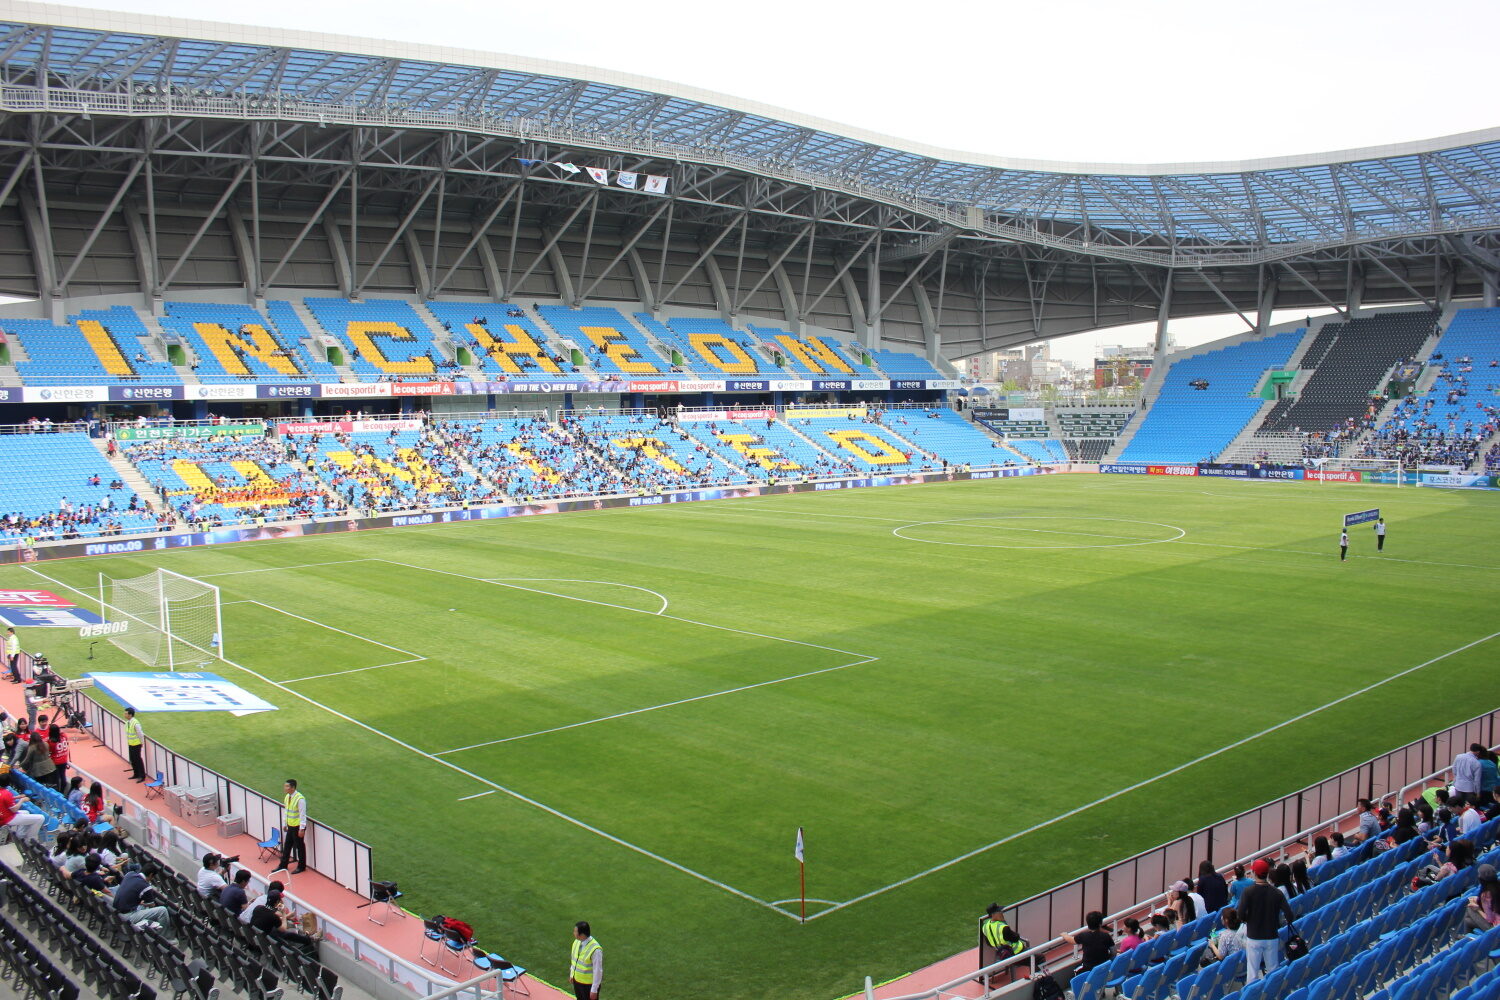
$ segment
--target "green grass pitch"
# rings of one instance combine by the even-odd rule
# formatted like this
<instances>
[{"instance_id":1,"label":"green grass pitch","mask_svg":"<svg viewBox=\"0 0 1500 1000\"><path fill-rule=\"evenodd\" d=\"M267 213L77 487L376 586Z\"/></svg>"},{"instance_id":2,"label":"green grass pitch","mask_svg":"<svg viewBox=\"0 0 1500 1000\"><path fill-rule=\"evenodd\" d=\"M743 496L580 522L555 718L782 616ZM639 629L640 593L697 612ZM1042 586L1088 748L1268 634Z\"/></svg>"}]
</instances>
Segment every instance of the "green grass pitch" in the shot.
<instances>
[{"instance_id":1,"label":"green grass pitch","mask_svg":"<svg viewBox=\"0 0 1500 1000\"><path fill-rule=\"evenodd\" d=\"M1495 635L1500 499L1493 494L1358 486L1062 476L796 495L391 530L5 569L5 586L93 591L98 572L125 578L161 565L222 586L228 663L216 669L281 707L275 714L147 718L152 736L269 794L297 775L319 819L371 843L379 877L398 879L413 909L470 920L484 945L561 983L571 922L589 918L608 953L612 992L633 997L725 996L830 999L964 949L985 903L1018 899L1305 784L1498 703L1500 647ZM1342 513L1380 505L1391 534L1379 557L1369 525L1354 529L1350 561L1336 558ZM23 637L68 674L83 672L83 639L35 630ZM794 834L805 827L810 922L798 925ZM139 669L104 643L94 669Z\"/></svg>"}]
</instances>

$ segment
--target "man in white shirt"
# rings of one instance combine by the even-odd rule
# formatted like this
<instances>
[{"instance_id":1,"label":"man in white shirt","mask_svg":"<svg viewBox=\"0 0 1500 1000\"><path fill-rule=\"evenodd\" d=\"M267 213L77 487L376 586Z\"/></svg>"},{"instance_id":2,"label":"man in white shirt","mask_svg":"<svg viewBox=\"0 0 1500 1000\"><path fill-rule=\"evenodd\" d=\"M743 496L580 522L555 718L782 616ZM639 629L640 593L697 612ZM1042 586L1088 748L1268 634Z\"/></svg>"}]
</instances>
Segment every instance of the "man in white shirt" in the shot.
<instances>
[{"instance_id":1,"label":"man in white shirt","mask_svg":"<svg viewBox=\"0 0 1500 1000\"><path fill-rule=\"evenodd\" d=\"M196 879L197 892L200 897L217 900L226 883L220 868L221 858L215 853L210 852L203 857L202 868L198 871Z\"/></svg>"},{"instance_id":2,"label":"man in white shirt","mask_svg":"<svg viewBox=\"0 0 1500 1000\"><path fill-rule=\"evenodd\" d=\"M1471 839L1471 835L1483 824L1484 820L1483 814L1477 809L1473 802L1468 802L1459 818L1459 837Z\"/></svg>"},{"instance_id":3,"label":"man in white shirt","mask_svg":"<svg viewBox=\"0 0 1500 1000\"><path fill-rule=\"evenodd\" d=\"M1478 755L1484 748L1481 744L1475 743L1466 751L1456 756L1453 765L1454 778L1453 785L1453 795L1465 797L1469 801L1478 803L1482 780L1482 770Z\"/></svg>"}]
</instances>

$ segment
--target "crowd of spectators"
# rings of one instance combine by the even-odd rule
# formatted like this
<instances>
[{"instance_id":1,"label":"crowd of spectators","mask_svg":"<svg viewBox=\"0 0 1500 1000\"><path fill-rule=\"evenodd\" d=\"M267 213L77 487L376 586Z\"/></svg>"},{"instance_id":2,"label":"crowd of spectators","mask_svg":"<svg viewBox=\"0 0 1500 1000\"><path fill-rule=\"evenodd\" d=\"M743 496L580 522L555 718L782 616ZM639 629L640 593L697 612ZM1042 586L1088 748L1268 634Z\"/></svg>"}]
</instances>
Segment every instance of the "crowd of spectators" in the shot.
<instances>
[{"instance_id":1,"label":"crowd of spectators","mask_svg":"<svg viewBox=\"0 0 1500 1000\"><path fill-rule=\"evenodd\" d=\"M1406 465L1438 465L1468 468L1474 463L1484 442L1500 428L1500 406L1469 396L1475 369L1472 358L1464 355L1448 361L1439 353L1432 356L1437 371L1432 387L1424 394L1407 396L1398 403L1389 418L1372 433L1361 452L1362 457L1398 459ZM1486 392L1493 392L1495 383L1485 386Z\"/></svg>"},{"instance_id":2,"label":"crowd of spectators","mask_svg":"<svg viewBox=\"0 0 1500 1000\"><path fill-rule=\"evenodd\" d=\"M1469 929L1484 931L1500 926L1500 878L1492 865L1478 863L1479 846L1475 839L1482 824L1500 817L1500 756L1478 742L1455 756L1450 784L1424 787L1406 803L1359 798L1351 820L1312 838L1310 843L1293 844L1271 856L1235 866L1226 878L1209 859L1199 862L1196 872L1171 882L1157 904L1121 919L1112 927L1102 911L1088 912L1083 929L1060 937L1074 951L1064 976L1075 977L1211 913L1219 916L1206 935L1203 966L1243 951L1247 957L1247 984L1269 973L1283 961L1283 938L1297 938L1292 900L1314 888L1317 869L1360 849L1371 857L1421 838L1424 864L1420 864L1409 888L1414 891L1472 869L1478 885L1468 900L1464 920ZM1019 945L1010 950L996 949L997 961L1029 948L1017 932L1025 928L1006 928ZM987 912L989 921L1003 921L1002 908L993 903Z\"/></svg>"}]
</instances>

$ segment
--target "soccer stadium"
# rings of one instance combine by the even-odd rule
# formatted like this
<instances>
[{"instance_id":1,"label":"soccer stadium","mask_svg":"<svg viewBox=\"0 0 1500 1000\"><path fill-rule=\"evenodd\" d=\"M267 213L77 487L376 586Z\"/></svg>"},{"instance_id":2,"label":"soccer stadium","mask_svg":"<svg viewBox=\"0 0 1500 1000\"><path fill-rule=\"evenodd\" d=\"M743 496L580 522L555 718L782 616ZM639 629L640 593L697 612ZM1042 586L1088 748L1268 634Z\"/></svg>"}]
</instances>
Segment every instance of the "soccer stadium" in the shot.
<instances>
[{"instance_id":1,"label":"soccer stadium","mask_svg":"<svg viewBox=\"0 0 1500 1000\"><path fill-rule=\"evenodd\" d=\"M0 599L7 677L0 689L0 994L42 1000L469 1000L727 997L731 1000L1408 1000L1500 998L1500 623L1500 128L1363 149L1239 161L1150 165L1012 160L891 137L693 86L468 49L11 2L0 11ZM1148 342L1068 376L1043 346L1138 326ZM1174 343L1181 323L1209 323L1208 340Z\"/></svg>"}]
</instances>

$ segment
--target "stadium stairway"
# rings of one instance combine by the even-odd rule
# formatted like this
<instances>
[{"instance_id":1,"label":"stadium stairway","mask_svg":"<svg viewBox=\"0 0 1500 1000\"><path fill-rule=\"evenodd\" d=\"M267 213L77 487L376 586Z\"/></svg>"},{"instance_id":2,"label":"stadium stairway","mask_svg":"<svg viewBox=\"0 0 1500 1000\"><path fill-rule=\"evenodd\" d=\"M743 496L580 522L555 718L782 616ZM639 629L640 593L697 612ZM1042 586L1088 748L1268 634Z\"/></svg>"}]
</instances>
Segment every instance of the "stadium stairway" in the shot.
<instances>
[{"instance_id":1,"label":"stadium stairway","mask_svg":"<svg viewBox=\"0 0 1500 1000\"><path fill-rule=\"evenodd\" d=\"M138 468L124 457L123 451L118 451L114 457L109 456L107 442L101 438L92 438L91 442L109 464L116 470L118 477L146 503L154 513L162 513L168 509L151 484Z\"/></svg>"}]
</instances>

